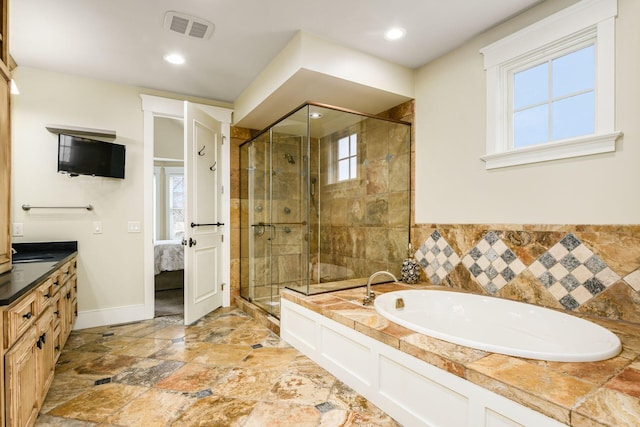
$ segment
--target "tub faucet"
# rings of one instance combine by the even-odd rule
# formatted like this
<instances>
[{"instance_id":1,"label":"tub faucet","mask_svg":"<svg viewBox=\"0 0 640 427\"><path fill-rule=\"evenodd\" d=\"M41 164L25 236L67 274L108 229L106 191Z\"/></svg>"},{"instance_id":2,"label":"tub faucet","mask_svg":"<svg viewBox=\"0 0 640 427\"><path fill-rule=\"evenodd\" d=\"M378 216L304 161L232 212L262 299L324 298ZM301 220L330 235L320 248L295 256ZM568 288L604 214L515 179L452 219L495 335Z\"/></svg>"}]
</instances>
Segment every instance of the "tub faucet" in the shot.
<instances>
[{"instance_id":1,"label":"tub faucet","mask_svg":"<svg viewBox=\"0 0 640 427\"><path fill-rule=\"evenodd\" d=\"M391 273L387 271L379 271L372 274L369 278L367 283L367 287L366 294L363 300L363 305L369 305L374 301L375 297L375 293L371 289L372 280L381 275L386 275L393 279L394 283L398 281L396 277Z\"/></svg>"}]
</instances>

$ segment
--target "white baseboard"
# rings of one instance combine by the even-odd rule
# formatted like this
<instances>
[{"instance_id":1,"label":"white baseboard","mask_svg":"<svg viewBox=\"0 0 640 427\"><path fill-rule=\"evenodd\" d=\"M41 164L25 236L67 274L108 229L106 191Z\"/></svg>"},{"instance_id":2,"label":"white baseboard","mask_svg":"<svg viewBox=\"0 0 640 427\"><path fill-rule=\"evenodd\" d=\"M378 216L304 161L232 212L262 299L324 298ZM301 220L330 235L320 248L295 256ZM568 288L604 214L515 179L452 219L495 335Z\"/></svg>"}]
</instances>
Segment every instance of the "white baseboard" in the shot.
<instances>
[{"instance_id":1,"label":"white baseboard","mask_svg":"<svg viewBox=\"0 0 640 427\"><path fill-rule=\"evenodd\" d=\"M132 322L148 319L149 317L145 315L145 304L120 307L79 312L75 323L73 329L76 330L108 325Z\"/></svg>"}]
</instances>

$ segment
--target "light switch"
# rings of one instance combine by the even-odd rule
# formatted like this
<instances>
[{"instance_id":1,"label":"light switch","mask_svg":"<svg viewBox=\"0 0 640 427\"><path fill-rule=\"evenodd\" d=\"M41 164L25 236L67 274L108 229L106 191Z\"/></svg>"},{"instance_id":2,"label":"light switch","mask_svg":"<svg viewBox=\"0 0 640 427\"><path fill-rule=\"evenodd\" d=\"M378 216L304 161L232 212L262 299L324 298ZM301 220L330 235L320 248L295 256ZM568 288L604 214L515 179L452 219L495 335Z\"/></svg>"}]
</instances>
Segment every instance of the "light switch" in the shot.
<instances>
[{"instance_id":1,"label":"light switch","mask_svg":"<svg viewBox=\"0 0 640 427\"><path fill-rule=\"evenodd\" d=\"M18 237L22 237L24 234L24 230L23 223L13 223L12 228L12 236Z\"/></svg>"},{"instance_id":2,"label":"light switch","mask_svg":"<svg viewBox=\"0 0 640 427\"><path fill-rule=\"evenodd\" d=\"M101 221L94 221L93 224L93 234L102 234L102 225Z\"/></svg>"},{"instance_id":3,"label":"light switch","mask_svg":"<svg viewBox=\"0 0 640 427\"><path fill-rule=\"evenodd\" d=\"M141 232L141 226L139 221L129 221L128 224L128 232L131 233L137 233Z\"/></svg>"}]
</instances>

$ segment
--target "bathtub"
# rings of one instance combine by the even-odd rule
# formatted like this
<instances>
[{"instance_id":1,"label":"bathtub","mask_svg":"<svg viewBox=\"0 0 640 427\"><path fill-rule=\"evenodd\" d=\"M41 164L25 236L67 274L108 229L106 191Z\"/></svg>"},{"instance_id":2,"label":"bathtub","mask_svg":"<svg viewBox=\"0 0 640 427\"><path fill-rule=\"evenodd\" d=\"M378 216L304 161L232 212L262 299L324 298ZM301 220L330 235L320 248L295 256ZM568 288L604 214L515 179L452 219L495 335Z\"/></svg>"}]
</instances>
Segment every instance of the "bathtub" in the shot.
<instances>
[{"instance_id":1,"label":"bathtub","mask_svg":"<svg viewBox=\"0 0 640 427\"><path fill-rule=\"evenodd\" d=\"M587 362L608 359L620 353L621 343L617 336L605 328L583 319L557 311L525 303L480 295L438 290L404 290L382 294L375 299L374 306L378 313L389 320L412 330L445 341L490 352L533 359L564 362Z\"/></svg>"}]
</instances>

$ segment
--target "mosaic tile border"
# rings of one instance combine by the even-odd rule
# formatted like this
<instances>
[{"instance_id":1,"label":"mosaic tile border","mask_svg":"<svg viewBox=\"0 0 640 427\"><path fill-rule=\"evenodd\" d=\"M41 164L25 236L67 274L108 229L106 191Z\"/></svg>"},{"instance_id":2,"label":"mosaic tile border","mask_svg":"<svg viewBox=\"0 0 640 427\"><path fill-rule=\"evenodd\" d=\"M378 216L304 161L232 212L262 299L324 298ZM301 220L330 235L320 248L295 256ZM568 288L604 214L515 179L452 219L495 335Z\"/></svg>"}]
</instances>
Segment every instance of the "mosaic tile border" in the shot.
<instances>
[{"instance_id":1,"label":"mosaic tile border","mask_svg":"<svg viewBox=\"0 0 640 427\"><path fill-rule=\"evenodd\" d=\"M444 238L436 229L414 254L415 259L425 272L430 281L435 284L440 284L445 277L460 263L460 258L455 252L449 243Z\"/></svg>"},{"instance_id":2,"label":"mosaic tile border","mask_svg":"<svg viewBox=\"0 0 640 427\"><path fill-rule=\"evenodd\" d=\"M608 311L615 312L612 318L625 318L619 312L619 308L608 310L606 306L611 303L607 297L594 302L595 298L614 285L628 287L627 292L640 293L640 266L629 273L629 266L620 266L612 256L612 247L619 251L620 242L635 244L640 240L636 226L629 226L630 231L625 231L624 226L609 226L604 238L593 237L593 229L586 233L588 242L583 242L569 226L545 226L543 231L524 230L525 225L506 230L501 227L492 230L468 225L447 225L438 230L432 227L428 236L414 255L430 282L437 285L443 284L450 275L462 265L472 281L476 282L487 294L501 296L501 290L511 282L526 272L527 277L515 285L540 287L540 292L528 290L529 299L535 297L555 301L565 310L576 311L590 304L598 305L598 311L608 315ZM602 257L597 255L591 248L601 240L603 245L600 249L605 251L616 268L627 269L624 274L618 274ZM633 247L629 257L639 262L640 247ZM524 242L514 240L513 236L531 235L538 232L535 239L529 238ZM473 245L467 250L458 250L456 245ZM465 275L455 275L450 280L461 280ZM473 289L468 285L461 283L459 287ZM513 286L507 294L513 297ZM574 226L579 230L588 226ZM453 238L452 245L446 238Z\"/></svg>"},{"instance_id":3,"label":"mosaic tile border","mask_svg":"<svg viewBox=\"0 0 640 427\"><path fill-rule=\"evenodd\" d=\"M462 262L472 275L475 280L481 285L484 290L490 294L495 294L508 283L527 268L511 249L492 231L491 231L475 246L463 257Z\"/></svg>"}]
</instances>

